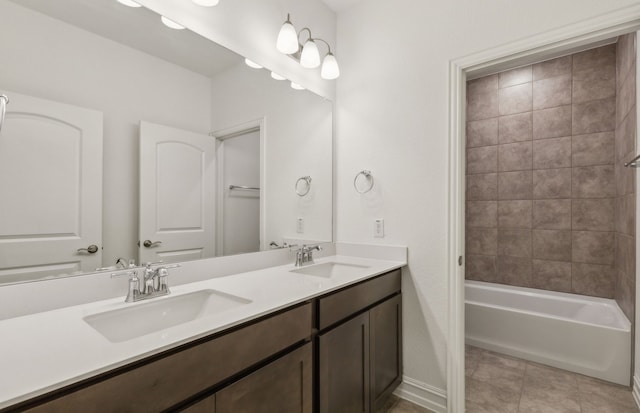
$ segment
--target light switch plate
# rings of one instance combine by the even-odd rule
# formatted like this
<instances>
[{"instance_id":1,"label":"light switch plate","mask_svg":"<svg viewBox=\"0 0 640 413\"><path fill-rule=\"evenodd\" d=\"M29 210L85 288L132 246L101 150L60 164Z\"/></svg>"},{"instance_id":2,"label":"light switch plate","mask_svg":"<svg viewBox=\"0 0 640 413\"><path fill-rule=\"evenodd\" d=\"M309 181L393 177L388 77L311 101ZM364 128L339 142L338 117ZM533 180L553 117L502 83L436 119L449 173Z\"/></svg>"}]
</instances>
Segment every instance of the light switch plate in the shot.
<instances>
[{"instance_id":1,"label":"light switch plate","mask_svg":"<svg viewBox=\"0 0 640 413\"><path fill-rule=\"evenodd\" d=\"M384 236L384 219L375 219L374 224L374 237L379 238L383 238Z\"/></svg>"},{"instance_id":2,"label":"light switch plate","mask_svg":"<svg viewBox=\"0 0 640 413\"><path fill-rule=\"evenodd\" d=\"M296 227L297 234L298 233L304 233L304 219L300 217L301 218L297 218Z\"/></svg>"}]
</instances>

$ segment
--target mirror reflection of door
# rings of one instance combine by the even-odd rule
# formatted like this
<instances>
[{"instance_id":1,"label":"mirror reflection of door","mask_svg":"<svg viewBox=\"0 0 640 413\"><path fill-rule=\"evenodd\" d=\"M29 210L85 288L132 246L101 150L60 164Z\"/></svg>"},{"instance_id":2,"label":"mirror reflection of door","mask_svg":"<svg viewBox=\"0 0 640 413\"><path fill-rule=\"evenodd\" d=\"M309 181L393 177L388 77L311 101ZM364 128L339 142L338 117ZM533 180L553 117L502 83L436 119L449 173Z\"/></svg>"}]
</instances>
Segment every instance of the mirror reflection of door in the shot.
<instances>
[{"instance_id":1,"label":"mirror reflection of door","mask_svg":"<svg viewBox=\"0 0 640 413\"><path fill-rule=\"evenodd\" d=\"M218 255L230 255L260 251L260 180L260 127L255 127L225 136L217 137L220 143L218 148L219 170L222 176L219 180L220 186L218 194L222 202L218 203L220 210L218 216L219 238Z\"/></svg>"},{"instance_id":2,"label":"mirror reflection of door","mask_svg":"<svg viewBox=\"0 0 640 413\"><path fill-rule=\"evenodd\" d=\"M215 252L215 139L210 136L147 122L140 122L140 152L139 263L162 261L166 263L192 260L213 257Z\"/></svg>"},{"instance_id":3,"label":"mirror reflection of door","mask_svg":"<svg viewBox=\"0 0 640 413\"><path fill-rule=\"evenodd\" d=\"M56 275L95 270L102 263L102 192L103 114L97 111L32 97L4 90L10 100L0 138L0 282L9 282L41 279Z\"/></svg>"}]
</instances>

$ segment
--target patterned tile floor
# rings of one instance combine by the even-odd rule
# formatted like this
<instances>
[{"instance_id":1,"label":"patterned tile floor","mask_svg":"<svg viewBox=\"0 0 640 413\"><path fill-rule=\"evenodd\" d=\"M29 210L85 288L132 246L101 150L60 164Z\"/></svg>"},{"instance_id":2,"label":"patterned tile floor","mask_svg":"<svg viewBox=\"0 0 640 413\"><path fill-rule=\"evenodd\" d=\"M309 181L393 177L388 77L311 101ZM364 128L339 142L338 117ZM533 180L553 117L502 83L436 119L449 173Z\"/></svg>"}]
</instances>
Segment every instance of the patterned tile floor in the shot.
<instances>
[{"instance_id":1,"label":"patterned tile floor","mask_svg":"<svg viewBox=\"0 0 640 413\"><path fill-rule=\"evenodd\" d=\"M473 347L466 346L466 413L638 413L630 388L612 384L581 375Z\"/></svg>"}]
</instances>

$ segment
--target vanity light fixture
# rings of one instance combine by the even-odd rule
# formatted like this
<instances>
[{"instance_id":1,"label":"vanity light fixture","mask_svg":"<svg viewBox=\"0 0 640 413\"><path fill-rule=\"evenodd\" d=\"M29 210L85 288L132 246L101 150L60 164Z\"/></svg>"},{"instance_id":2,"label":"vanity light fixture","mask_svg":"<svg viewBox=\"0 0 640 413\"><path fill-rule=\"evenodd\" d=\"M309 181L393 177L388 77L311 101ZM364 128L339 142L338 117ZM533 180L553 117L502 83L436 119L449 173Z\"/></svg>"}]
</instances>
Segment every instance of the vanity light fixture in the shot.
<instances>
[{"instance_id":1,"label":"vanity light fixture","mask_svg":"<svg viewBox=\"0 0 640 413\"><path fill-rule=\"evenodd\" d=\"M314 38L309 28L306 27L297 32L290 20L289 13L286 20L283 24L277 37L276 46L281 53L286 54L298 60L303 67L308 68L315 68L320 66L321 60L317 42L324 43L328 49L327 53L322 61L321 76L324 79L330 80L338 78L340 74L338 63L333 53L329 44L324 40L320 38ZM309 34L303 45L299 43L300 34L305 31Z\"/></svg>"},{"instance_id":2,"label":"vanity light fixture","mask_svg":"<svg viewBox=\"0 0 640 413\"><path fill-rule=\"evenodd\" d=\"M245 64L250 67L256 69L262 69L263 67L255 62L247 58L245 58Z\"/></svg>"},{"instance_id":3,"label":"vanity light fixture","mask_svg":"<svg viewBox=\"0 0 640 413\"><path fill-rule=\"evenodd\" d=\"M299 84L292 81L291 84L290 83L292 89L299 90L305 90L305 88Z\"/></svg>"},{"instance_id":4,"label":"vanity light fixture","mask_svg":"<svg viewBox=\"0 0 640 413\"><path fill-rule=\"evenodd\" d=\"M134 8L138 8L142 6L141 5L132 0L116 0L120 3L126 6Z\"/></svg>"},{"instance_id":5,"label":"vanity light fixture","mask_svg":"<svg viewBox=\"0 0 640 413\"><path fill-rule=\"evenodd\" d=\"M185 27L169 19L164 16L161 16L161 20L164 25L172 29L181 30L185 29Z\"/></svg>"},{"instance_id":6,"label":"vanity light fixture","mask_svg":"<svg viewBox=\"0 0 640 413\"><path fill-rule=\"evenodd\" d=\"M276 80L286 80L286 78L274 72L271 72L271 77Z\"/></svg>"},{"instance_id":7,"label":"vanity light fixture","mask_svg":"<svg viewBox=\"0 0 640 413\"><path fill-rule=\"evenodd\" d=\"M191 1L197 5L205 7L212 7L218 5L219 1L220 0L193 0Z\"/></svg>"}]
</instances>

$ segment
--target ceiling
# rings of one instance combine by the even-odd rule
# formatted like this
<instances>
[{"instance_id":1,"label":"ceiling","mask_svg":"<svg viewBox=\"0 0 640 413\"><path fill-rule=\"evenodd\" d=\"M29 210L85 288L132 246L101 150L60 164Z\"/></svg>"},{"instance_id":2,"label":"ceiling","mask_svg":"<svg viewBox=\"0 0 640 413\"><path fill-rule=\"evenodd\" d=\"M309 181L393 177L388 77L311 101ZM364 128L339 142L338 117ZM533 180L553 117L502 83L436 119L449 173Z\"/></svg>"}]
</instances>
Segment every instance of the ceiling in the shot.
<instances>
[{"instance_id":1,"label":"ceiling","mask_svg":"<svg viewBox=\"0 0 640 413\"><path fill-rule=\"evenodd\" d=\"M338 12L348 8L363 0L322 0L323 2L336 12Z\"/></svg>"},{"instance_id":2,"label":"ceiling","mask_svg":"<svg viewBox=\"0 0 640 413\"><path fill-rule=\"evenodd\" d=\"M133 8L124 6L112 0L57 0L53 1L31 0L11 0L18 4L96 34L181 66L211 78L244 60L240 56L223 47L188 30L177 30L169 29L161 23L158 14L144 8Z\"/></svg>"}]
</instances>

